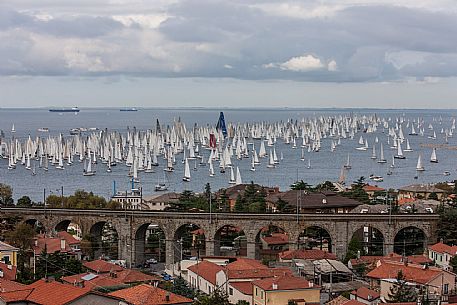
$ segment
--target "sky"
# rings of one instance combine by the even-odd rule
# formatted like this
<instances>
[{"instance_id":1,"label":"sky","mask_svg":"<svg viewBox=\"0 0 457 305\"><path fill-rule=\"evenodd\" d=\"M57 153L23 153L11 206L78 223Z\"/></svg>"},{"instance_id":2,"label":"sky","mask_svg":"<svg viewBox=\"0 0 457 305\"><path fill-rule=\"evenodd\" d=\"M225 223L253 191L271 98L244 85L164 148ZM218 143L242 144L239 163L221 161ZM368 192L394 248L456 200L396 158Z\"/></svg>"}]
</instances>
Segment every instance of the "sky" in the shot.
<instances>
[{"instance_id":1,"label":"sky","mask_svg":"<svg viewBox=\"0 0 457 305\"><path fill-rule=\"evenodd\" d=\"M199 0L192 1L156 0L1 0L0 8L0 107L44 107L48 106L113 107L137 106L142 107L285 107L457 108L457 0L306 0L302 1L272 0Z\"/></svg>"}]
</instances>

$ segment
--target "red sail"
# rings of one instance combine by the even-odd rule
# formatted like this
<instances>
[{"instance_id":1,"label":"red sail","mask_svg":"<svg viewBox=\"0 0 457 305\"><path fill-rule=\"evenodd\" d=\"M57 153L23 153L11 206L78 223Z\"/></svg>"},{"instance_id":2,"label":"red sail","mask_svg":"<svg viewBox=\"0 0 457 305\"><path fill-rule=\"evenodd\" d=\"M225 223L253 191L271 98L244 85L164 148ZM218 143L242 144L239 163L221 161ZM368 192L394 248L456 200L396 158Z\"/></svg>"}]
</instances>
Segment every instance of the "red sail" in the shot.
<instances>
[{"instance_id":1,"label":"red sail","mask_svg":"<svg viewBox=\"0 0 457 305\"><path fill-rule=\"evenodd\" d=\"M214 134L212 132L210 135L209 144L210 148L216 148L216 139Z\"/></svg>"}]
</instances>

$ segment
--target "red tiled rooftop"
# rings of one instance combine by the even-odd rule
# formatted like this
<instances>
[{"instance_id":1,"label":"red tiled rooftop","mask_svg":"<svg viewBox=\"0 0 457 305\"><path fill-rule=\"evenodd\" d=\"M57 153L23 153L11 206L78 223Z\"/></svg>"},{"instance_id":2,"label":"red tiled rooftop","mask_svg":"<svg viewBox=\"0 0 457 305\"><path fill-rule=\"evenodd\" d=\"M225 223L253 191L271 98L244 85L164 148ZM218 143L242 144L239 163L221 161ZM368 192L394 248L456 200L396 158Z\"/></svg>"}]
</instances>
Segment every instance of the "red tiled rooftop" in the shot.
<instances>
[{"instance_id":1,"label":"red tiled rooftop","mask_svg":"<svg viewBox=\"0 0 457 305\"><path fill-rule=\"evenodd\" d=\"M262 238L265 242L266 244L271 245L281 245L288 244L289 240L288 235L284 233L274 233L270 235L272 236L263 236Z\"/></svg>"},{"instance_id":2,"label":"red tiled rooftop","mask_svg":"<svg viewBox=\"0 0 457 305\"><path fill-rule=\"evenodd\" d=\"M371 185L365 185L363 188L364 191L369 192L381 191L385 191L385 189L377 186Z\"/></svg>"},{"instance_id":3,"label":"red tiled rooftop","mask_svg":"<svg viewBox=\"0 0 457 305\"><path fill-rule=\"evenodd\" d=\"M90 262L84 262L83 265L88 269L92 270L93 272L100 273L107 273L111 271L120 271L124 270L124 268L118 265L102 260L98 259L100 260L88 261Z\"/></svg>"},{"instance_id":4,"label":"red tiled rooftop","mask_svg":"<svg viewBox=\"0 0 457 305\"><path fill-rule=\"evenodd\" d=\"M154 305L177 304L189 304L193 302L192 300L184 297L147 284L143 284L124 289L119 290L111 293L109 295L117 297L124 299L130 303L134 305ZM167 294L169 296L169 300L167 302L166 298Z\"/></svg>"},{"instance_id":5,"label":"red tiled rooftop","mask_svg":"<svg viewBox=\"0 0 457 305\"><path fill-rule=\"evenodd\" d=\"M65 283L73 285L77 283L84 283L84 286L91 289L94 289L98 287L107 287L134 283L145 282L160 281L157 277L143 273L139 271L135 270L130 270L126 269L121 271L108 273L96 274L92 274L95 276L89 280L83 280L83 277L90 275L92 273L86 273L80 274L64 277L62 279Z\"/></svg>"},{"instance_id":6,"label":"red tiled rooftop","mask_svg":"<svg viewBox=\"0 0 457 305\"><path fill-rule=\"evenodd\" d=\"M366 305L366 304L356 300L350 300L346 302L341 305Z\"/></svg>"},{"instance_id":7,"label":"red tiled rooftop","mask_svg":"<svg viewBox=\"0 0 457 305\"><path fill-rule=\"evenodd\" d=\"M0 298L10 302L17 301L27 301L31 303L45 305L63 305L84 295L88 292L88 290L59 283L54 281L50 282L44 280L40 280L19 290L2 293L0 293Z\"/></svg>"},{"instance_id":8,"label":"red tiled rooftop","mask_svg":"<svg viewBox=\"0 0 457 305\"><path fill-rule=\"evenodd\" d=\"M273 277L278 276L292 275L292 271L288 268L263 268L261 269L257 269L235 270L227 270L227 275L229 279L256 279L269 278Z\"/></svg>"},{"instance_id":9,"label":"red tiled rooftop","mask_svg":"<svg viewBox=\"0 0 457 305\"><path fill-rule=\"evenodd\" d=\"M5 292L19 290L27 288L27 286L23 284L10 280L4 279L0 279L0 291L4 291Z\"/></svg>"},{"instance_id":10,"label":"red tiled rooftop","mask_svg":"<svg viewBox=\"0 0 457 305\"><path fill-rule=\"evenodd\" d=\"M239 270L258 269L268 269L268 267L257 260L246 258L238 258L236 261L229 263L226 267L227 270Z\"/></svg>"},{"instance_id":11,"label":"red tiled rooftop","mask_svg":"<svg viewBox=\"0 0 457 305\"><path fill-rule=\"evenodd\" d=\"M401 270L406 279L406 280L422 284L426 284L437 276L443 271L439 268L431 267L424 269L422 265L412 264L405 264L401 262L385 261L381 263L381 265L376 268L368 273L367 276L371 278L382 279L393 279L397 277L399 271Z\"/></svg>"},{"instance_id":12,"label":"red tiled rooftop","mask_svg":"<svg viewBox=\"0 0 457 305\"><path fill-rule=\"evenodd\" d=\"M246 295L252 295L253 293L252 282L250 281L243 281L241 282L230 282L229 286L230 285L235 289Z\"/></svg>"},{"instance_id":13,"label":"red tiled rooftop","mask_svg":"<svg viewBox=\"0 0 457 305\"><path fill-rule=\"evenodd\" d=\"M269 291L273 290L294 290L299 289L320 288L317 286L311 285L308 281L303 278L287 275L289 276L272 277L254 281L253 280L252 284L261 288L261 289ZM278 286L274 289L273 289L273 284L276 284Z\"/></svg>"},{"instance_id":14,"label":"red tiled rooftop","mask_svg":"<svg viewBox=\"0 0 457 305\"><path fill-rule=\"evenodd\" d=\"M60 231L56 233L59 238L61 238L65 239L66 242L70 245L76 245L81 243L80 240L77 239L72 235L66 231Z\"/></svg>"},{"instance_id":15,"label":"red tiled rooftop","mask_svg":"<svg viewBox=\"0 0 457 305\"><path fill-rule=\"evenodd\" d=\"M429 247L429 249L435 252L440 253L445 253L453 255L456 255L457 253L457 246L450 246L445 244L441 242L439 242Z\"/></svg>"},{"instance_id":16,"label":"red tiled rooftop","mask_svg":"<svg viewBox=\"0 0 457 305\"><path fill-rule=\"evenodd\" d=\"M365 300L369 300L370 301L374 299L376 299L380 297L380 294L377 292L373 290L369 289L365 287L360 287L360 288L351 292L351 294L361 298Z\"/></svg>"},{"instance_id":17,"label":"red tiled rooftop","mask_svg":"<svg viewBox=\"0 0 457 305\"><path fill-rule=\"evenodd\" d=\"M198 263L189 267L188 269L214 285L216 284L216 275L218 271L224 270L224 268L218 265L208 261L202 261Z\"/></svg>"}]
</instances>

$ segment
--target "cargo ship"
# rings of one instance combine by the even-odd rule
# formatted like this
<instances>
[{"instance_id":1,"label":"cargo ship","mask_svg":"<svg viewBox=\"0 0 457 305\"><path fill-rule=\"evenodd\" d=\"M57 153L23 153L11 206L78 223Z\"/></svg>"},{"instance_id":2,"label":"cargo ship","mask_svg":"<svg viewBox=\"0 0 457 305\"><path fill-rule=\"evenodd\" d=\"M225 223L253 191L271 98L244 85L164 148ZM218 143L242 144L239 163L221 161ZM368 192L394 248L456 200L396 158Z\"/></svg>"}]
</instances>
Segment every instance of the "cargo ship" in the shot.
<instances>
[{"instance_id":1,"label":"cargo ship","mask_svg":"<svg viewBox=\"0 0 457 305\"><path fill-rule=\"evenodd\" d=\"M67 112L76 113L80 112L80 109L77 107L73 107L71 108L53 108L48 110L51 112L56 112L63 113Z\"/></svg>"}]
</instances>

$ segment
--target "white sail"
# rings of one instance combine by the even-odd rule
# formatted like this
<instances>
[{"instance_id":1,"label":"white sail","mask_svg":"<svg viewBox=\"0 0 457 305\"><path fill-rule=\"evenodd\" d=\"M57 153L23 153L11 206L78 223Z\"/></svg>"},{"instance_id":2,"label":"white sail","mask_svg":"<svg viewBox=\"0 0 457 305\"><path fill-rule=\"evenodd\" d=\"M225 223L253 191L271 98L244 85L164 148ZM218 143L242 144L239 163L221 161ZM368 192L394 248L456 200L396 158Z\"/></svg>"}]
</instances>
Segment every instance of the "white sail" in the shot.
<instances>
[{"instance_id":1,"label":"white sail","mask_svg":"<svg viewBox=\"0 0 457 305\"><path fill-rule=\"evenodd\" d=\"M230 177L229 184L235 184L236 180L235 181L235 176L233 168L234 167L230 167Z\"/></svg>"},{"instance_id":2,"label":"white sail","mask_svg":"<svg viewBox=\"0 0 457 305\"><path fill-rule=\"evenodd\" d=\"M416 168L417 171L423 171L425 170L422 163L422 159L420 154L419 154L417 163Z\"/></svg>"},{"instance_id":3,"label":"white sail","mask_svg":"<svg viewBox=\"0 0 457 305\"><path fill-rule=\"evenodd\" d=\"M430 162L434 163L438 163L438 161L436 153L436 148L433 148L432 151L431 155Z\"/></svg>"},{"instance_id":4,"label":"white sail","mask_svg":"<svg viewBox=\"0 0 457 305\"><path fill-rule=\"evenodd\" d=\"M211 158L209 160L209 173L210 177L213 177L215 175L214 170L213 164Z\"/></svg>"},{"instance_id":5,"label":"white sail","mask_svg":"<svg viewBox=\"0 0 457 305\"><path fill-rule=\"evenodd\" d=\"M190 171L189 163L187 158L185 159L184 172L183 181L187 181L186 182L190 181L191 176Z\"/></svg>"},{"instance_id":6,"label":"white sail","mask_svg":"<svg viewBox=\"0 0 457 305\"><path fill-rule=\"evenodd\" d=\"M234 184L238 185L242 184L242 180L240 172L238 165L237 168L236 183Z\"/></svg>"},{"instance_id":7,"label":"white sail","mask_svg":"<svg viewBox=\"0 0 457 305\"><path fill-rule=\"evenodd\" d=\"M382 141L380 144L380 157L378 161L376 162L381 163L385 163L387 162L384 156L384 151Z\"/></svg>"}]
</instances>

